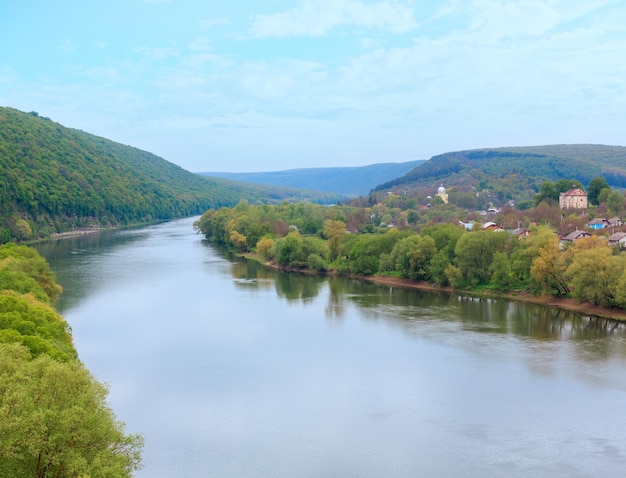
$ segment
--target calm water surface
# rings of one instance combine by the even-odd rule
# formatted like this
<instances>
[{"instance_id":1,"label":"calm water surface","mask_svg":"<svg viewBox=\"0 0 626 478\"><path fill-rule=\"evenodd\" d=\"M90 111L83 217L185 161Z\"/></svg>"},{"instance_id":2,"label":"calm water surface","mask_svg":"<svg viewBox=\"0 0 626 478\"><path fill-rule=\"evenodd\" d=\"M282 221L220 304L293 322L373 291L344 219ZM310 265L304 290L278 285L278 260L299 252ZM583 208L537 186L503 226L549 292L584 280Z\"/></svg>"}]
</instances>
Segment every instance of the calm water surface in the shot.
<instances>
[{"instance_id":1,"label":"calm water surface","mask_svg":"<svg viewBox=\"0 0 626 478\"><path fill-rule=\"evenodd\" d=\"M42 244L37 248L49 259L65 292L58 306L72 327L80 357L99 380L110 383L110 403L129 431L145 436L144 467L136 477L257 477L261 478L336 477L612 477L626 474L626 330L598 320L531 305L502 301L481 301L442 294L392 289L358 282L278 273L227 256L194 233L190 219L139 229L110 232Z\"/></svg>"}]
</instances>

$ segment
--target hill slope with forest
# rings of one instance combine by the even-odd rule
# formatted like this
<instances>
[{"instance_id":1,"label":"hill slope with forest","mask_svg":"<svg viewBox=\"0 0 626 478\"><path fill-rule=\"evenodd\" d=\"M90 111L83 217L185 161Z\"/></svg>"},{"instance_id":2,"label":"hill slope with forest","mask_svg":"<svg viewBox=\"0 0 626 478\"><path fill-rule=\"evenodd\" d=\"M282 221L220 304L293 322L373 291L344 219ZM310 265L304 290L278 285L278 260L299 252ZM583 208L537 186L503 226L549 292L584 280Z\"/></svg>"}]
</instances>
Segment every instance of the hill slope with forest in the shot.
<instances>
[{"instance_id":1,"label":"hill slope with forest","mask_svg":"<svg viewBox=\"0 0 626 478\"><path fill-rule=\"evenodd\" d=\"M238 183L224 179L201 177L150 153L77 130L65 127L34 112L26 113L10 108L0 107L0 244L14 238L26 239L83 227L115 225L175 218L203 213L207 208L233 205L242 199L257 203L290 200L309 200L319 202L336 202L340 195L307 192Z\"/></svg>"},{"instance_id":2,"label":"hill slope with forest","mask_svg":"<svg viewBox=\"0 0 626 478\"><path fill-rule=\"evenodd\" d=\"M491 190L504 198L529 199L538 192L542 182L563 179L576 179L585 185L595 177L603 176L611 187L620 188L626 187L626 147L614 146L579 144L580 145L555 145L528 147L515 147L471 150L447 153L433 157L421 165L402 176L377 186L374 191L419 189L427 187L436 189L440 184L466 192L479 192L485 190Z\"/></svg>"},{"instance_id":3,"label":"hill slope with forest","mask_svg":"<svg viewBox=\"0 0 626 478\"><path fill-rule=\"evenodd\" d=\"M418 160L402 163L381 163L358 167L305 168L271 172L241 173L217 172L206 172L198 173L207 176L224 178L253 183L287 187L310 189L354 196L366 195L376 186L382 182L389 181L407 173L421 164L424 160Z\"/></svg>"}]
</instances>

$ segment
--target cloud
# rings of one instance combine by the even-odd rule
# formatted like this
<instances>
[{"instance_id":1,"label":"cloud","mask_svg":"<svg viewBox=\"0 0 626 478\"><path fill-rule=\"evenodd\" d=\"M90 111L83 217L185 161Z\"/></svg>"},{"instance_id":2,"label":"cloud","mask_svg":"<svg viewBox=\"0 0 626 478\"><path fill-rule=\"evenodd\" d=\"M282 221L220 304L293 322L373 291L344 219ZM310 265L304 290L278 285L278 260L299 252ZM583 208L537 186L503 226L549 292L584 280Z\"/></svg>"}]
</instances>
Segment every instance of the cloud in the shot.
<instances>
[{"instance_id":1,"label":"cloud","mask_svg":"<svg viewBox=\"0 0 626 478\"><path fill-rule=\"evenodd\" d=\"M14 82L17 78L16 72L11 68L7 67L0 67L0 83L10 83Z\"/></svg>"},{"instance_id":2,"label":"cloud","mask_svg":"<svg viewBox=\"0 0 626 478\"><path fill-rule=\"evenodd\" d=\"M587 24L593 13L600 12L606 7L617 4L616 0L598 0L594 1L584 0L514 0L510 1L494 0L450 0L439 8L430 22L443 22L458 26L455 36L462 32L476 45L492 45L498 43L544 37L560 32L559 29L572 29L571 23L582 19Z\"/></svg>"},{"instance_id":3,"label":"cloud","mask_svg":"<svg viewBox=\"0 0 626 478\"><path fill-rule=\"evenodd\" d=\"M202 21L200 25L201 29L208 30L218 26L227 26L231 24L231 22L228 18L224 17L215 17Z\"/></svg>"},{"instance_id":4,"label":"cloud","mask_svg":"<svg viewBox=\"0 0 626 478\"><path fill-rule=\"evenodd\" d=\"M75 51L75 48L72 41L66 38L61 40L61 42L58 46L58 48L62 51L66 53L69 53Z\"/></svg>"},{"instance_id":5,"label":"cloud","mask_svg":"<svg viewBox=\"0 0 626 478\"><path fill-rule=\"evenodd\" d=\"M175 49L171 48L147 47L139 47L134 50L146 57L153 60L166 60L170 58L174 58L179 56L179 52Z\"/></svg>"},{"instance_id":6,"label":"cloud","mask_svg":"<svg viewBox=\"0 0 626 478\"><path fill-rule=\"evenodd\" d=\"M311 36L326 36L332 29L342 26L354 26L386 30L396 33L405 33L416 29L417 25L414 19L414 9L407 4L399 1L392 1L367 3L357 0L301 0L295 8L278 13L257 15L253 17L253 23L248 35L253 38Z\"/></svg>"},{"instance_id":7,"label":"cloud","mask_svg":"<svg viewBox=\"0 0 626 478\"><path fill-rule=\"evenodd\" d=\"M205 37L198 37L192 41L189 45L189 49L194 52L205 52L211 50L209 39Z\"/></svg>"}]
</instances>

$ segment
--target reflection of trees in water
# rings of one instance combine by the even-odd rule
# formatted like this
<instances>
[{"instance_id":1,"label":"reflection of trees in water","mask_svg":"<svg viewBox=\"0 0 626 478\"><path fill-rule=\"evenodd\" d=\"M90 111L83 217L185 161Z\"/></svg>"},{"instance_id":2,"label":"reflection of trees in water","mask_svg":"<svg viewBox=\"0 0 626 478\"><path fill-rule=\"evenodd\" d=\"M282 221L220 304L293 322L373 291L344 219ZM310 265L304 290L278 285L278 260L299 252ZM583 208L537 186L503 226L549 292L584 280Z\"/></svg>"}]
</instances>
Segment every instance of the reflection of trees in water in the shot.
<instances>
[{"instance_id":1,"label":"reflection of trees in water","mask_svg":"<svg viewBox=\"0 0 626 478\"><path fill-rule=\"evenodd\" d=\"M62 314L66 313L101 285L99 270L106 262L106 256L135 242L145 240L149 235L145 230L134 228L106 230L73 236L67 236L62 238L35 243L33 247L45 258L56 275L57 282L63 287L64 291L56 305L57 310Z\"/></svg>"},{"instance_id":2,"label":"reflection of trees in water","mask_svg":"<svg viewBox=\"0 0 626 478\"><path fill-rule=\"evenodd\" d=\"M248 288L252 287L261 288L270 288L275 280L276 272L263 266L255 261L242 259L235 261L231 258L231 273L237 287L243 287Z\"/></svg>"},{"instance_id":3,"label":"reflection of trees in water","mask_svg":"<svg viewBox=\"0 0 626 478\"><path fill-rule=\"evenodd\" d=\"M239 285L248 287L274 283L278 297L291 301L309 302L320 294L324 284L328 284L328 299L324 315L329 319L339 319L344 318L350 304L358 306L365 320L390 322L414 331L422 321L438 321L457 325L462 330L479 333L509 335L541 341L565 341L570 342L577 357L584 360L602 360L617 356L626 357L626 324L599 318L586 316L556 308L522 302L471 297L436 291L424 291L383 286L364 281L344 278L324 277L274 271L254 261L231 258L233 277L242 281Z\"/></svg>"},{"instance_id":4,"label":"reflection of trees in water","mask_svg":"<svg viewBox=\"0 0 626 478\"><path fill-rule=\"evenodd\" d=\"M300 300L304 302L310 301L318 295L326 279L318 276L311 276L295 273L281 273L276 276L275 283L276 291L278 296L289 301Z\"/></svg>"},{"instance_id":5,"label":"reflection of trees in water","mask_svg":"<svg viewBox=\"0 0 626 478\"><path fill-rule=\"evenodd\" d=\"M463 330L480 333L509 335L541 341L565 341L571 343L576 356L583 360L602 360L617 356L626 357L626 324L600 318L586 316L560 309L522 302L461 296L444 292L422 291L380 286L366 282L337 279L329 279L329 303L326 309L326 316L340 317L345 313L347 300L358 306L367 320L394 322L405 328L413 330L424 321L438 321L457 324Z\"/></svg>"}]
</instances>

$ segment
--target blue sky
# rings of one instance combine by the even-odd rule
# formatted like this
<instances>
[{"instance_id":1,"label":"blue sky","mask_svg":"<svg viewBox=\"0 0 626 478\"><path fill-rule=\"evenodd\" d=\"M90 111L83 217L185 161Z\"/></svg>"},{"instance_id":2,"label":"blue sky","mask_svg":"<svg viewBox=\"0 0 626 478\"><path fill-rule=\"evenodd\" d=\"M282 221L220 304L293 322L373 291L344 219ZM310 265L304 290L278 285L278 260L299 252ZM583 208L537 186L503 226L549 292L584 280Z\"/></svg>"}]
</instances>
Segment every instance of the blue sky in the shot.
<instances>
[{"instance_id":1,"label":"blue sky","mask_svg":"<svg viewBox=\"0 0 626 478\"><path fill-rule=\"evenodd\" d=\"M574 143L626 145L626 2L619 0L265 0L89 0L22 0L4 2L0 9L0 105L38 113L64 125L147 150L191 171L267 171L306 167L351 166L422 159L453 150L487 147Z\"/></svg>"}]
</instances>

